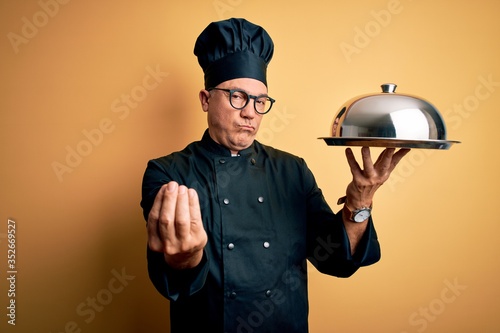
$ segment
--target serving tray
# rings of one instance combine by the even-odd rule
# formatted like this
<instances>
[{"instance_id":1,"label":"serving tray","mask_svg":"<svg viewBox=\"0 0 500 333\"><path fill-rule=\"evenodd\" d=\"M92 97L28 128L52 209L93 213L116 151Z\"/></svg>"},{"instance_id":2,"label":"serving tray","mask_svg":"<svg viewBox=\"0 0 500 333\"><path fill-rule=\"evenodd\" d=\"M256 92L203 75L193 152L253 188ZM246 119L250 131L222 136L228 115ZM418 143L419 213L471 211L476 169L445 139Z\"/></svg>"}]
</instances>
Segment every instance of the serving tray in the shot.
<instances>
[{"instance_id":1,"label":"serving tray","mask_svg":"<svg viewBox=\"0 0 500 333\"><path fill-rule=\"evenodd\" d=\"M446 140L412 140L404 139L382 138L344 137L321 137L317 139L322 139L330 146L362 146L375 147L398 148L410 148L433 149L448 150L454 143L460 143L460 141Z\"/></svg>"}]
</instances>

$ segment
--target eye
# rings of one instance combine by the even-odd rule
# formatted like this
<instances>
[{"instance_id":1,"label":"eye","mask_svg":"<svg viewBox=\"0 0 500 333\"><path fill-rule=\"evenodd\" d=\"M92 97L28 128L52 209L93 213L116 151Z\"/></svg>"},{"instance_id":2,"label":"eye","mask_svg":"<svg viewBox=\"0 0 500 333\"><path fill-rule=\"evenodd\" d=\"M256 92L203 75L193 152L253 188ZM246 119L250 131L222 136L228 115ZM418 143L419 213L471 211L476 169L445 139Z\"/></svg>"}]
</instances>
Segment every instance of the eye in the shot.
<instances>
[{"instance_id":1,"label":"eye","mask_svg":"<svg viewBox=\"0 0 500 333\"><path fill-rule=\"evenodd\" d=\"M268 98L266 97L258 97L256 100L256 104L260 106L265 106L268 101Z\"/></svg>"},{"instance_id":2,"label":"eye","mask_svg":"<svg viewBox=\"0 0 500 333\"><path fill-rule=\"evenodd\" d=\"M247 98L247 94L245 92L241 91L233 91L232 94L232 98L236 100L246 100Z\"/></svg>"}]
</instances>

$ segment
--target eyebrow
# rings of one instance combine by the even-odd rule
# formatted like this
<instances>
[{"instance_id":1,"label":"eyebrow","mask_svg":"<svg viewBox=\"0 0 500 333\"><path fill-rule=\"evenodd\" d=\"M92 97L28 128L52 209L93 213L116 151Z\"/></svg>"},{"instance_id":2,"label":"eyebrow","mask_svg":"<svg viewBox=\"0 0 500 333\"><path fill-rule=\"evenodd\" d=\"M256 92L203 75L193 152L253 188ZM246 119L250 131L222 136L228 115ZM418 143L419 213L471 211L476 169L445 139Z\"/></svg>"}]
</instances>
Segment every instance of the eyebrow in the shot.
<instances>
[{"instance_id":1,"label":"eyebrow","mask_svg":"<svg viewBox=\"0 0 500 333\"><path fill-rule=\"evenodd\" d=\"M223 89L238 90L243 91L247 93L248 95L257 96L264 96L269 97L268 93L253 94L244 89L240 88L236 86L232 86Z\"/></svg>"}]
</instances>

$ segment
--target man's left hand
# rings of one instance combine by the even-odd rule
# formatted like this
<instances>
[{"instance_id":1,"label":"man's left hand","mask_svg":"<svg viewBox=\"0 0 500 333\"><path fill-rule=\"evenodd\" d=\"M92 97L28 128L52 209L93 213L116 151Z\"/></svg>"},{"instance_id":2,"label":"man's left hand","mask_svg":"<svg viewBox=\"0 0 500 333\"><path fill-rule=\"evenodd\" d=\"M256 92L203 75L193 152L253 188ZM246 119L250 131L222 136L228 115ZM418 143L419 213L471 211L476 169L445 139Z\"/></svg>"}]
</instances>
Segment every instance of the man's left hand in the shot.
<instances>
[{"instance_id":1,"label":"man's left hand","mask_svg":"<svg viewBox=\"0 0 500 333\"><path fill-rule=\"evenodd\" d=\"M362 147L361 151L362 155L363 169L359 165L355 158L351 148L346 148L346 155L353 177L352 181L347 188L347 200L351 209L356 209L362 207L367 207L371 206L374 194L379 187L388 179L391 173L400 161L410 150L406 148L399 149L396 153L396 148L386 148L379 156L374 164L372 161L369 147Z\"/></svg>"}]
</instances>

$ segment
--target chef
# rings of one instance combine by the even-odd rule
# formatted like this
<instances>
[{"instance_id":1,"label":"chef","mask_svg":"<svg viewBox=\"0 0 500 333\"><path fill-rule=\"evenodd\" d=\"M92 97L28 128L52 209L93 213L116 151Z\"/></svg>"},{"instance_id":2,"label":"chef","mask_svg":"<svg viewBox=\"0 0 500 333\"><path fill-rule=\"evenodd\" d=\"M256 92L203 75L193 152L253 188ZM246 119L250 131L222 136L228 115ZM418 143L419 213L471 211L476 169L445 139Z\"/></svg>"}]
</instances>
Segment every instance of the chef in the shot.
<instances>
[{"instance_id":1,"label":"chef","mask_svg":"<svg viewBox=\"0 0 500 333\"><path fill-rule=\"evenodd\" d=\"M209 24L196 40L194 52L204 73L204 88L199 93L200 107L206 113L208 127L199 141L192 142L183 150L149 161L143 179L141 206L147 223L148 242L147 253L149 276L156 289L170 301L171 332L289 332L308 332L307 259L322 273L340 277L349 277L361 267L378 262L380 250L371 215L373 196L408 150L385 149L373 164L369 149L362 147L362 168L356 161L351 150L346 148L346 155L353 177L346 189L346 196L338 200L343 207L337 214L332 211L304 160L291 154L262 144L255 139L262 119L276 101L268 95L266 72L274 51L273 41L263 28L243 19L230 19Z\"/></svg>"}]
</instances>

